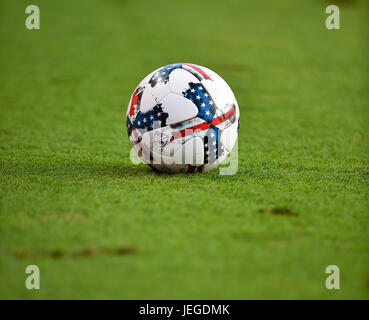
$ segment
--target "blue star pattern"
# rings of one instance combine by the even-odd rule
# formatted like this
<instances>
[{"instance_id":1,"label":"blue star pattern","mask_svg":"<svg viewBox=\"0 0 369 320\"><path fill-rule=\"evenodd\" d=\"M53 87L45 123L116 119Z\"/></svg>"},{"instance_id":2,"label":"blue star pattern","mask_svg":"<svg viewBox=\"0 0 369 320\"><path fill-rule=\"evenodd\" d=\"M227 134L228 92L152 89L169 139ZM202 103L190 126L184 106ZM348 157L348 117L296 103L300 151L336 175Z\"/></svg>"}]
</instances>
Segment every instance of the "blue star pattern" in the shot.
<instances>
[{"instance_id":1,"label":"blue star pattern","mask_svg":"<svg viewBox=\"0 0 369 320\"><path fill-rule=\"evenodd\" d=\"M198 114L197 116L203 119L209 123L213 120L216 111L216 107L214 102L208 92L201 83L197 83L189 82L189 89L182 93L184 97L190 100L197 106L198 110Z\"/></svg>"},{"instance_id":2,"label":"blue star pattern","mask_svg":"<svg viewBox=\"0 0 369 320\"><path fill-rule=\"evenodd\" d=\"M170 73L173 71L173 70L182 68L182 64L170 64L172 65L168 65L158 70L152 77L149 81L149 82L152 88L158 84L164 83L164 84L168 82Z\"/></svg>"},{"instance_id":3,"label":"blue star pattern","mask_svg":"<svg viewBox=\"0 0 369 320\"><path fill-rule=\"evenodd\" d=\"M134 123L132 123L128 116L127 119L127 130L129 137L131 134L133 126L138 129L147 129L147 131L149 131L153 130L153 123L156 121L160 121L160 125L163 127L166 126L166 121L168 117L168 113L164 112L162 108L162 104L157 104L153 109L148 111L144 113L140 111L139 110L135 118Z\"/></svg>"}]
</instances>

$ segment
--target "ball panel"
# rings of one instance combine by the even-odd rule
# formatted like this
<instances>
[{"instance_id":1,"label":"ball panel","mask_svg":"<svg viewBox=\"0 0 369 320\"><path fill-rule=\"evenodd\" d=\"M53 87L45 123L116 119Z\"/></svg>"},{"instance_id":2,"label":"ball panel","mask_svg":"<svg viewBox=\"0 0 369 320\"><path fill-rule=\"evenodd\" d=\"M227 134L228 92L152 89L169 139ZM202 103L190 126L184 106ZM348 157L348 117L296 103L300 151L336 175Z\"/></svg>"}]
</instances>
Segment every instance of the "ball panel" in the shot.
<instances>
[{"instance_id":1,"label":"ball panel","mask_svg":"<svg viewBox=\"0 0 369 320\"><path fill-rule=\"evenodd\" d=\"M222 144L228 153L232 150L237 140L238 132L238 122L236 121L229 127L223 130L220 138Z\"/></svg>"},{"instance_id":2,"label":"ball panel","mask_svg":"<svg viewBox=\"0 0 369 320\"><path fill-rule=\"evenodd\" d=\"M215 72L205 67L201 66L201 67L206 73L210 75L213 81L206 79L202 80L202 82L207 89L208 89L210 93L214 95L214 99L217 103L217 107L223 110L226 104L235 104L236 106L237 115L239 116L238 104L232 90L224 79Z\"/></svg>"},{"instance_id":3,"label":"ball panel","mask_svg":"<svg viewBox=\"0 0 369 320\"><path fill-rule=\"evenodd\" d=\"M189 100L180 95L174 93L170 93L161 101L163 110L168 113L168 117L167 122L168 125L184 121L196 116L198 111L195 105Z\"/></svg>"},{"instance_id":4,"label":"ball panel","mask_svg":"<svg viewBox=\"0 0 369 320\"><path fill-rule=\"evenodd\" d=\"M154 97L154 95L145 88L142 95L141 102L139 108L140 111L145 113L154 108L154 107L157 103L157 102Z\"/></svg>"},{"instance_id":5,"label":"ball panel","mask_svg":"<svg viewBox=\"0 0 369 320\"><path fill-rule=\"evenodd\" d=\"M194 137L187 140L184 144L178 145L175 151L174 150L174 155L175 163L196 166L201 166L204 162L204 153L203 140L199 137Z\"/></svg>"},{"instance_id":6,"label":"ball panel","mask_svg":"<svg viewBox=\"0 0 369 320\"><path fill-rule=\"evenodd\" d=\"M191 82L196 83L200 81L194 76L194 75L187 71L183 69L177 69L172 71L169 77L169 81L170 91L174 93L180 94L180 95L189 88L189 83Z\"/></svg>"},{"instance_id":7,"label":"ball panel","mask_svg":"<svg viewBox=\"0 0 369 320\"><path fill-rule=\"evenodd\" d=\"M229 88L226 86L224 81L221 81L217 79L216 79L212 81L208 80L203 80L202 83L207 90L211 96L215 103L216 108L222 112L225 112L226 106L226 105L231 103L232 101L229 100L230 95Z\"/></svg>"}]
</instances>

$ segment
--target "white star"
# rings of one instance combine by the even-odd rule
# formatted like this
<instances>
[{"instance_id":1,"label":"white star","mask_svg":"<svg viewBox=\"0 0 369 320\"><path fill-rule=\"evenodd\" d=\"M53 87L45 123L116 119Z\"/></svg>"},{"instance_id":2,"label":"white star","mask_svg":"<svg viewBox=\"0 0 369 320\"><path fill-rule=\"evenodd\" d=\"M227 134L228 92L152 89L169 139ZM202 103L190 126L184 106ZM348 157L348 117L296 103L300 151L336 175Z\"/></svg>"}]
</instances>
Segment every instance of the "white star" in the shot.
<instances>
[{"instance_id":1,"label":"white star","mask_svg":"<svg viewBox=\"0 0 369 320\"><path fill-rule=\"evenodd\" d=\"M210 101L209 104L212 105L213 105L213 101Z\"/></svg>"},{"instance_id":2,"label":"white star","mask_svg":"<svg viewBox=\"0 0 369 320\"><path fill-rule=\"evenodd\" d=\"M196 91L193 89L191 89L191 92L194 93Z\"/></svg>"},{"instance_id":3,"label":"white star","mask_svg":"<svg viewBox=\"0 0 369 320\"><path fill-rule=\"evenodd\" d=\"M208 97L208 94L207 93L203 94L206 96L204 97Z\"/></svg>"},{"instance_id":4,"label":"white star","mask_svg":"<svg viewBox=\"0 0 369 320\"><path fill-rule=\"evenodd\" d=\"M138 125L142 124L140 123L142 122L138 121Z\"/></svg>"},{"instance_id":5,"label":"white star","mask_svg":"<svg viewBox=\"0 0 369 320\"><path fill-rule=\"evenodd\" d=\"M202 102L201 107L205 107L205 103L203 103Z\"/></svg>"},{"instance_id":6,"label":"white star","mask_svg":"<svg viewBox=\"0 0 369 320\"><path fill-rule=\"evenodd\" d=\"M214 133L212 133L211 136L212 138L215 137Z\"/></svg>"},{"instance_id":7,"label":"white star","mask_svg":"<svg viewBox=\"0 0 369 320\"><path fill-rule=\"evenodd\" d=\"M150 119L152 120L154 118L151 114Z\"/></svg>"},{"instance_id":8,"label":"white star","mask_svg":"<svg viewBox=\"0 0 369 320\"><path fill-rule=\"evenodd\" d=\"M216 144L215 140L212 144L215 145L216 145Z\"/></svg>"},{"instance_id":9,"label":"white star","mask_svg":"<svg viewBox=\"0 0 369 320\"><path fill-rule=\"evenodd\" d=\"M210 115L210 112L208 110L204 113L207 115Z\"/></svg>"},{"instance_id":10,"label":"white star","mask_svg":"<svg viewBox=\"0 0 369 320\"><path fill-rule=\"evenodd\" d=\"M199 90L203 90L203 87L201 86L199 86Z\"/></svg>"},{"instance_id":11,"label":"white star","mask_svg":"<svg viewBox=\"0 0 369 320\"><path fill-rule=\"evenodd\" d=\"M196 99L199 100L200 98L199 94L198 96L197 94Z\"/></svg>"},{"instance_id":12,"label":"white star","mask_svg":"<svg viewBox=\"0 0 369 320\"><path fill-rule=\"evenodd\" d=\"M144 123L147 123L145 122L147 121L145 117L143 120Z\"/></svg>"}]
</instances>

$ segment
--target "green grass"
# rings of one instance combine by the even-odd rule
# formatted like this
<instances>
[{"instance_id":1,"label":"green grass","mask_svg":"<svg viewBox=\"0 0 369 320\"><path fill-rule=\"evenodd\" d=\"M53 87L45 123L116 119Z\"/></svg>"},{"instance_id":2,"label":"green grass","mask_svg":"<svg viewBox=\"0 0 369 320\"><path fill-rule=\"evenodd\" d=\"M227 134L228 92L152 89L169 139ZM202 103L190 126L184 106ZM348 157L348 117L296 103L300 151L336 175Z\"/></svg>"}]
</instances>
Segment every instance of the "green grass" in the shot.
<instances>
[{"instance_id":1,"label":"green grass","mask_svg":"<svg viewBox=\"0 0 369 320\"><path fill-rule=\"evenodd\" d=\"M26 1L0 0L0 158L1 162L0 219L0 298L50 299L67 298L205 298L223 299L273 298L369 299L369 257L368 128L368 6L366 1L338 1L341 11L341 29L329 31L325 27L327 1L178 1L31 1L41 8L41 27L40 31L29 31L24 27ZM239 170L235 176L219 176L218 169L205 174L167 176L157 174L145 165L134 166L129 159L130 144L125 131L124 113L133 89L144 76L159 66L182 61L205 65L220 74L232 87L240 105ZM25 290L25 267L30 264L39 265L41 272L41 291ZM325 289L325 267L332 264L338 265L341 273L341 290Z\"/></svg>"}]
</instances>

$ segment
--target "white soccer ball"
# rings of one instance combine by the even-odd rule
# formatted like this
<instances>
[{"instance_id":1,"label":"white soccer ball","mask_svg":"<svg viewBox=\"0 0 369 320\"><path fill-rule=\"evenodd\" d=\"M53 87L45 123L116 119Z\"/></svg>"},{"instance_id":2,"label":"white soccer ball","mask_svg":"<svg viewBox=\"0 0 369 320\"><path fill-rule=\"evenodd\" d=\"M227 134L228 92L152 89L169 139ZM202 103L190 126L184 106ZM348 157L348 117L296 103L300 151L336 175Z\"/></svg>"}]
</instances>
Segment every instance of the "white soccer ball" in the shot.
<instances>
[{"instance_id":1,"label":"white soccer ball","mask_svg":"<svg viewBox=\"0 0 369 320\"><path fill-rule=\"evenodd\" d=\"M228 85L219 75L207 68L189 63L177 63L165 66L154 71L142 80L132 94L127 111L127 129L130 141L143 162L160 171L171 173L182 173L207 172L221 163L231 151L237 141L240 113L236 98Z\"/></svg>"}]
</instances>

